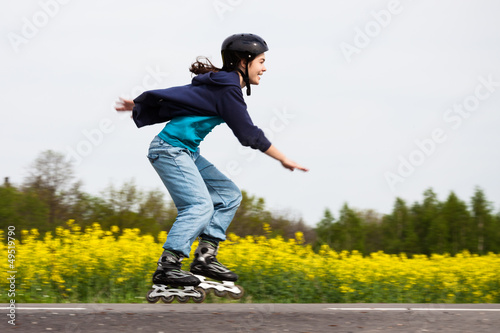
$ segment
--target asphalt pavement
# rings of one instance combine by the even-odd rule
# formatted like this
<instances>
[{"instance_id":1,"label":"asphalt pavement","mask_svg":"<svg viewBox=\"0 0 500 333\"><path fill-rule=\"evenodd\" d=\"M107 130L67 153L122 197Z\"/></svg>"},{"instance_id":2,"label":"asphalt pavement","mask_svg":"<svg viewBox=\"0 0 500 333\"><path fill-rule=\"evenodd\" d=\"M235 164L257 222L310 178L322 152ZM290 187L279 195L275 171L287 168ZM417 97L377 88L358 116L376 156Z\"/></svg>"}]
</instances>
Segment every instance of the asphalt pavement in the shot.
<instances>
[{"instance_id":1,"label":"asphalt pavement","mask_svg":"<svg viewBox=\"0 0 500 333\"><path fill-rule=\"evenodd\" d=\"M84 332L100 333L109 332L151 332L155 333L180 332L344 332L382 332L386 333L401 332L451 332L456 333L477 332L500 333L500 304L315 304L246 304L240 303L210 304L206 303L170 304L96 304L16 304L15 308L5 304L0 304L1 317L0 332L69 332L73 333Z\"/></svg>"}]
</instances>

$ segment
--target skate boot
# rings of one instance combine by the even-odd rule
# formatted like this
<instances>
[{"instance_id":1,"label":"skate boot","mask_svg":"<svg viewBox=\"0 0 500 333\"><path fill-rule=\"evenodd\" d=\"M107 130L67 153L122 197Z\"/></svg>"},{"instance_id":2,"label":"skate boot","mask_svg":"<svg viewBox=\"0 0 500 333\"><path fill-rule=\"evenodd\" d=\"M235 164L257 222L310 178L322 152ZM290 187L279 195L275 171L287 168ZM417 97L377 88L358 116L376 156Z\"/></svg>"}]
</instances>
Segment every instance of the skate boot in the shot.
<instances>
[{"instance_id":1,"label":"skate boot","mask_svg":"<svg viewBox=\"0 0 500 333\"><path fill-rule=\"evenodd\" d=\"M215 295L219 297L223 297L229 294L230 298L238 299L242 297L244 292L242 287L234 284L238 277L237 275L222 264L217 260L216 256L218 252L218 246L208 241L201 240L198 247L195 252L195 257L190 267L190 271L202 282L198 286L208 291L212 288ZM219 281L219 282L207 280L207 278Z\"/></svg>"},{"instance_id":2,"label":"skate boot","mask_svg":"<svg viewBox=\"0 0 500 333\"><path fill-rule=\"evenodd\" d=\"M153 287L147 294L147 301L151 303L156 303L160 298L165 303L171 303L176 298L178 302L183 303L188 302L190 297L197 303L203 302L206 296L205 291L201 288L197 287L201 282L197 277L190 273L181 270L182 261L183 257L176 254L170 251L165 250L158 261L158 266L153 275Z\"/></svg>"}]
</instances>

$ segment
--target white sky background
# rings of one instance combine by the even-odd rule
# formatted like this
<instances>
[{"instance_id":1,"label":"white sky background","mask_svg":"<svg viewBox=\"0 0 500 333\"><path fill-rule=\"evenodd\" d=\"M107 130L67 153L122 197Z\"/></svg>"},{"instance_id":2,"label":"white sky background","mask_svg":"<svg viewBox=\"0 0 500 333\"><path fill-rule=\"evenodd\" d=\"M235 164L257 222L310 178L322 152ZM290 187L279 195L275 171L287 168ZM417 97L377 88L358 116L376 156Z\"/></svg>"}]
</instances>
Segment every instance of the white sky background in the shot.
<instances>
[{"instance_id":1,"label":"white sky background","mask_svg":"<svg viewBox=\"0 0 500 333\"><path fill-rule=\"evenodd\" d=\"M133 178L142 190L165 189L146 157L149 142L161 130L162 124L137 130L131 118L115 113L113 106L118 96L135 97L140 91L189 84L192 77L187 68L198 55L208 56L220 66L220 46L224 38L234 33L251 32L262 36L270 47L266 62L268 70L246 99L253 121L267 132L272 142L289 157L311 169L309 173L289 172L267 156L251 149L243 149L225 124L217 127L201 144L202 154L250 194L265 198L268 208L302 217L311 226L321 219L325 208L330 208L336 217L343 203L359 209L373 209L383 214L391 212L396 196L410 203L421 201L424 190L432 186L442 201L452 191L468 202L476 186L482 187L498 213L500 201L500 19L500 2L494 0L470 1L445 0L437 1L315 1L205 0L201 1L59 0L22 1L6 0L0 15L0 93L2 102L0 128L0 175L17 185L23 181L28 166L42 151L50 149L67 154L76 164L77 177L84 181L84 191L97 194L110 183L118 185ZM391 187L385 176L388 172L400 178ZM456 104L464 110L461 115L453 109ZM350 47L358 53L342 52Z\"/></svg>"}]
</instances>

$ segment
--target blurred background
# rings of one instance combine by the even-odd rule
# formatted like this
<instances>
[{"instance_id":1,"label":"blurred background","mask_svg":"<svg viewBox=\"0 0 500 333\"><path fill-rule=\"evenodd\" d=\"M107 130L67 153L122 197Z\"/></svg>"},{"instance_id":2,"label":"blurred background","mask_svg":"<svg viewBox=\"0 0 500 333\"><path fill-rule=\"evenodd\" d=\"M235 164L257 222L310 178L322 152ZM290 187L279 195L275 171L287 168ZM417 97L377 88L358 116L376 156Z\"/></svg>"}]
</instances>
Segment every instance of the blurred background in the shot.
<instances>
[{"instance_id":1,"label":"blurred background","mask_svg":"<svg viewBox=\"0 0 500 333\"><path fill-rule=\"evenodd\" d=\"M251 196L263 198L266 209L313 227L325 217L325 209L331 210L335 219L344 205L360 210L372 210L377 214L391 214L397 197L409 204L425 199L424 192L431 188L438 199L444 201L452 191L467 204L478 186L483 191L492 213L498 213L500 200L500 151L497 146L500 139L500 38L499 3L493 0L465 1L293 1L228 0L168 1L92 0L88 1L50 0L23 1L5 0L6 9L0 13L0 90L2 105L0 127L0 176L10 185L19 188L36 180L35 160L50 150L68 162L81 191L99 197L128 183L145 192L158 191L169 196L146 158L149 141L163 128L161 124L137 130L130 116L116 113L112 107L119 96L134 98L143 91L191 83L188 67L199 55L207 56L217 65L221 65L220 46L225 37L235 33L250 32L262 36L269 46L266 63L267 71L246 101L253 120L288 157L309 168L310 173L290 172L260 152L242 148L226 125L218 126L201 145L201 153Z\"/></svg>"}]
</instances>

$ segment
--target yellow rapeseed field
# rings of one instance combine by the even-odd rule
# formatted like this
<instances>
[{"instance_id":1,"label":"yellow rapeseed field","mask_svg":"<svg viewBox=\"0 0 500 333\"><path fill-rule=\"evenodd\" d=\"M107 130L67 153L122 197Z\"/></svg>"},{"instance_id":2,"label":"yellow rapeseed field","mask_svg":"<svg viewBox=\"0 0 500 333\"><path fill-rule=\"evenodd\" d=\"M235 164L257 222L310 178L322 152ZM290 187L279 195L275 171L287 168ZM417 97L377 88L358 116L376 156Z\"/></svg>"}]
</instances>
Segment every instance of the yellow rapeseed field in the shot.
<instances>
[{"instance_id":1,"label":"yellow rapeseed field","mask_svg":"<svg viewBox=\"0 0 500 333\"><path fill-rule=\"evenodd\" d=\"M448 255L416 256L409 258L404 254L393 255L377 252L365 257L356 252L337 252L325 245L316 254L309 245L304 245L303 234L297 233L295 239L272 238L268 236L257 237L229 235L228 240L221 245L218 259L240 275L238 283L247 291L241 302L398 302L423 303L500 303L500 254L479 256L464 252L453 257ZM142 235L138 229L125 229L121 233L117 226L105 231L97 223L84 230L70 220L66 228L58 228L55 233L40 234L35 230L17 232L17 242L15 250L15 302L145 302L145 294L151 286L151 277L167 234L163 231L156 239L149 235ZM6 242L1 242L0 248L5 255L0 261L0 302L9 302L9 266ZM190 260L186 258L183 268L188 269ZM215 301L216 297L210 297L206 301Z\"/></svg>"}]
</instances>

